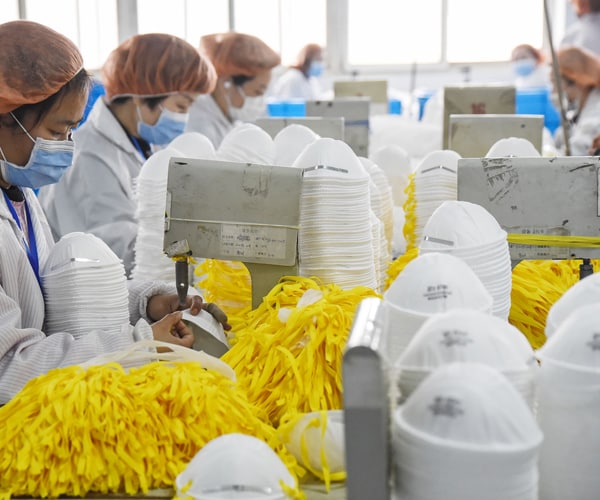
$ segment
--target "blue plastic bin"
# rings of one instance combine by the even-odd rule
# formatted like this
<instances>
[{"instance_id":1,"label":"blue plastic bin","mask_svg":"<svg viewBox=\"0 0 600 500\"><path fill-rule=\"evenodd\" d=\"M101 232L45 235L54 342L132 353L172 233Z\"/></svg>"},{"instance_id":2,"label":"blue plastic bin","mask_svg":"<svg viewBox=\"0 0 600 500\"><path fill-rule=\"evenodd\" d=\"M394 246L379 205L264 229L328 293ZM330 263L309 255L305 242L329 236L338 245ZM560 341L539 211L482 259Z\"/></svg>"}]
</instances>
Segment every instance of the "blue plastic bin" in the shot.
<instances>
[{"instance_id":1,"label":"blue plastic bin","mask_svg":"<svg viewBox=\"0 0 600 500\"><path fill-rule=\"evenodd\" d=\"M401 101L397 99L390 99L388 102L388 113L391 114L401 115L402 113L402 101Z\"/></svg>"},{"instance_id":2,"label":"blue plastic bin","mask_svg":"<svg viewBox=\"0 0 600 500\"><path fill-rule=\"evenodd\" d=\"M552 103L550 96L550 89L546 88L534 88L530 89L518 89L516 93L516 114L535 114L544 116L544 126L553 134L556 129L560 126L560 115Z\"/></svg>"},{"instance_id":3,"label":"blue plastic bin","mask_svg":"<svg viewBox=\"0 0 600 500\"><path fill-rule=\"evenodd\" d=\"M304 101L296 100L294 101L272 101L267 104L268 113L270 117L302 117L306 116L306 107Z\"/></svg>"}]
</instances>

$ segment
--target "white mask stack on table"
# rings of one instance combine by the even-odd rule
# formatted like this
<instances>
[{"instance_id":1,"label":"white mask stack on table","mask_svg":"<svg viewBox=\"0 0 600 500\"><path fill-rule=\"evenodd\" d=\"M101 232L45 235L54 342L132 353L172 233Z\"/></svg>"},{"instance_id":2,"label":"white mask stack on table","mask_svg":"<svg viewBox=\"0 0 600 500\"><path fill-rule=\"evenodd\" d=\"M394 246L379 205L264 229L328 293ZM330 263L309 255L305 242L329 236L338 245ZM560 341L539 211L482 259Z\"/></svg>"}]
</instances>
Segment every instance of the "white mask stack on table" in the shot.
<instances>
[{"instance_id":1,"label":"white mask stack on table","mask_svg":"<svg viewBox=\"0 0 600 500\"><path fill-rule=\"evenodd\" d=\"M560 315L566 314L552 331L552 335L538 353L541 364L538 385L538 419L545 437L540 454L540 497L549 500L596 498L600 489L600 477L598 473L598 457L600 453L600 435L598 428L600 409L600 335L598 331L598 318L600 314L600 305L596 302L579 303L575 300L580 291L598 288L598 275L592 275L579 282L562 296L570 295L560 307Z\"/></svg>"},{"instance_id":2,"label":"white mask stack on table","mask_svg":"<svg viewBox=\"0 0 600 500\"><path fill-rule=\"evenodd\" d=\"M522 397L504 375L495 369L479 363L453 363L440 367L424 380L403 405L396 410L392 424L392 435L396 491L398 500L508 500L538 500L538 470L537 461L543 437L532 413Z\"/></svg>"},{"instance_id":3,"label":"white mask stack on table","mask_svg":"<svg viewBox=\"0 0 600 500\"><path fill-rule=\"evenodd\" d=\"M97 329L118 333L124 325L129 326L128 291L124 267L122 263L116 255L102 240L91 234L76 232L65 235L53 247L40 273L42 285L45 297L46 315L45 321L47 334L62 332L71 333L75 338L87 334L90 330Z\"/></svg>"}]
</instances>

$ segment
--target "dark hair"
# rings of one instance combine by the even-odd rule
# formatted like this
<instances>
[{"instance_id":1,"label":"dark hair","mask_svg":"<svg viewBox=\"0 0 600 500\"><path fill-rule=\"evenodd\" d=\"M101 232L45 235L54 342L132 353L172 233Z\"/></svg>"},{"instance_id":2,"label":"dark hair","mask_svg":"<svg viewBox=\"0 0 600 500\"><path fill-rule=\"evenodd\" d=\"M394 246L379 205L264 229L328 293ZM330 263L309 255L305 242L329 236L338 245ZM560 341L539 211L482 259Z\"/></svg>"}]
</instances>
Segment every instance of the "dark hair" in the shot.
<instances>
[{"instance_id":1,"label":"dark hair","mask_svg":"<svg viewBox=\"0 0 600 500\"><path fill-rule=\"evenodd\" d=\"M79 94L88 93L92 85L91 75L83 68L57 92L39 103L22 105L11 112L23 124L25 116L30 116L34 117L34 121L31 127L38 125L55 105L61 102L66 95L73 94ZM16 127L17 125L14 121L9 125Z\"/></svg>"},{"instance_id":2,"label":"dark hair","mask_svg":"<svg viewBox=\"0 0 600 500\"><path fill-rule=\"evenodd\" d=\"M600 0L589 0L590 7L590 11L593 12L600 12Z\"/></svg>"},{"instance_id":3,"label":"dark hair","mask_svg":"<svg viewBox=\"0 0 600 500\"><path fill-rule=\"evenodd\" d=\"M148 97L142 98L142 101L152 110L159 106L160 103L165 100L169 96L165 95L153 97ZM113 104L118 106L124 104L133 98L131 96L122 96L114 98L110 101L112 105Z\"/></svg>"},{"instance_id":4,"label":"dark hair","mask_svg":"<svg viewBox=\"0 0 600 500\"><path fill-rule=\"evenodd\" d=\"M253 77L255 76L243 75L232 75L231 79L234 85L239 87L243 85L247 82L255 78Z\"/></svg>"}]
</instances>

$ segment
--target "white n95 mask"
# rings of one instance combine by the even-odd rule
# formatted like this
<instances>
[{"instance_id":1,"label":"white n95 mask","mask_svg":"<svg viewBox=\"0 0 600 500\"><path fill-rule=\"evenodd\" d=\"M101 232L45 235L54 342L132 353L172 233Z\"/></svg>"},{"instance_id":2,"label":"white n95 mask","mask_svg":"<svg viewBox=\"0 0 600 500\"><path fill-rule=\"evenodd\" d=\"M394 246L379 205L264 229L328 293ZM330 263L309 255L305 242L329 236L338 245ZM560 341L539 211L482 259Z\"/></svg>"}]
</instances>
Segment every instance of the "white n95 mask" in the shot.
<instances>
[{"instance_id":1,"label":"white n95 mask","mask_svg":"<svg viewBox=\"0 0 600 500\"><path fill-rule=\"evenodd\" d=\"M195 500L253 499L258 500L285 500L289 498L281 484L292 490L298 489L295 480L277 454L263 441L255 437L238 433L232 433L220 436L207 443L195 456L185 469L177 477L175 483L178 499L191 498Z\"/></svg>"}]
</instances>

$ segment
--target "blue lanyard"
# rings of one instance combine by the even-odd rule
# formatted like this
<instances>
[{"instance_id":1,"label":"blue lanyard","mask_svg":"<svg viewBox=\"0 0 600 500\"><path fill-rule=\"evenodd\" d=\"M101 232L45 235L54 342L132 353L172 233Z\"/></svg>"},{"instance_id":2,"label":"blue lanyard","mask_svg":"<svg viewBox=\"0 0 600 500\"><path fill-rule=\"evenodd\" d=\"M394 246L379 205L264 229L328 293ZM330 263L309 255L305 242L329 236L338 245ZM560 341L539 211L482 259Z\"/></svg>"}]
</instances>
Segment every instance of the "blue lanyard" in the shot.
<instances>
[{"instance_id":1,"label":"blue lanyard","mask_svg":"<svg viewBox=\"0 0 600 500\"><path fill-rule=\"evenodd\" d=\"M130 136L134 144L134 145L144 160L148 158L142 148L137 138L132 135Z\"/></svg>"},{"instance_id":2,"label":"blue lanyard","mask_svg":"<svg viewBox=\"0 0 600 500\"><path fill-rule=\"evenodd\" d=\"M23 237L23 241L28 258L28 259L41 288L41 281L39 271L39 260L33 224L31 218L30 211L27 202L25 201L25 205L28 229L28 236L29 244ZM18 227L22 230L21 224L17 213L8 195L3 191L6 202L12 216Z\"/></svg>"}]
</instances>

